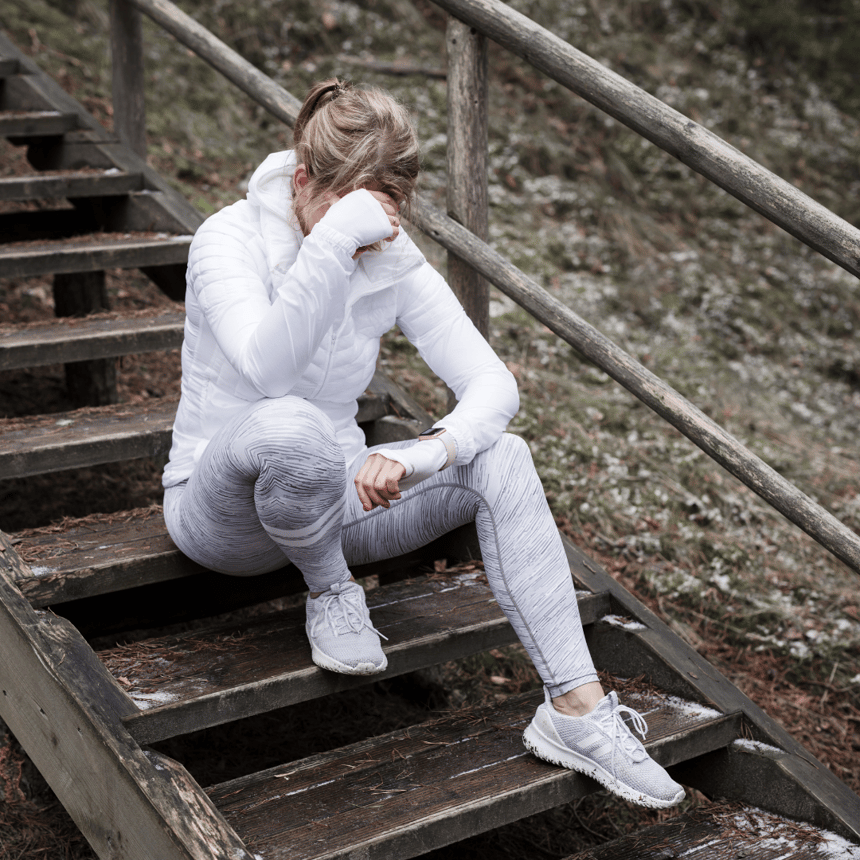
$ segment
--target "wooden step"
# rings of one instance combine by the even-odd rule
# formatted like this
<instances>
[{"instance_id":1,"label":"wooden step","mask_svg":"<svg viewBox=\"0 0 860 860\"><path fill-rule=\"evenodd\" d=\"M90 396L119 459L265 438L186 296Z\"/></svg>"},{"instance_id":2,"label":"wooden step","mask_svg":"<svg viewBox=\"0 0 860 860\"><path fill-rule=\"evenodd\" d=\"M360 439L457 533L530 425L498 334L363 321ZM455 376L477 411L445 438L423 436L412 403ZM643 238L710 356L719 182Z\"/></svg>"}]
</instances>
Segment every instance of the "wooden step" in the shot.
<instances>
[{"instance_id":1,"label":"wooden step","mask_svg":"<svg viewBox=\"0 0 860 860\"><path fill-rule=\"evenodd\" d=\"M184 312L170 312L154 315L117 318L92 317L59 319L48 323L7 330L0 330L0 370L50 365L179 348L182 342L184 322Z\"/></svg>"},{"instance_id":2,"label":"wooden step","mask_svg":"<svg viewBox=\"0 0 860 860\"><path fill-rule=\"evenodd\" d=\"M589 850L571 855L564 860L666 860L683 857L687 860L803 860L816 857L860 860L860 846L846 841L840 837L809 824L796 822L754 807L726 803L693 811Z\"/></svg>"},{"instance_id":3,"label":"wooden step","mask_svg":"<svg viewBox=\"0 0 860 860\"><path fill-rule=\"evenodd\" d=\"M8 419L0 421L0 479L26 476L146 457L165 457L169 450L177 402L175 398L160 398L142 403L89 408L29 418ZM371 421L386 415L389 409L389 398L365 393L359 400L358 422Z\"/></svg>"},{"instance_id":4,"label":"wooden step","mask_svg":"<svg viewBox=\"0 0 860 860\"><path fill-rule=\"evenodd\" d=\"M15 201L116 196L144 189L142 174L128 173L113 169L107 170L72 171L0 178L0 201Z\"/></svg>"},{"instance_id":5,"label":"wooden step","mask_svg":"<svg viewBox=\"0 0 860 860\"><path fill-rule=\"evenodd\" d=\"M77 116L72 113L48 110L44 111L0 111L0 136L11 138L29 138L61 135L77 127Z\"/></svg>"},{"instance_id":6,"label":"wooden step","mask_svg":"<svg viewBox=\"0 0 860 860\"><path fill-rule=\"evenodd\" d=\"M0 277L8 278L72 272L95 271L114 268L138 268L185 264L192 235L128 233L124 234L105 234L48 242L21 242L0 245Z\"/></svg>"},{"instance_id":7,"label":"wooden step","mask_svg":"<svg viewBox=\"0 0 860 860\"><path fill-rule=\"evenodd\" d=\"M373 676L348 676L321 670L312 663L305 628L305 605L272 614L260 620L158 638L98 653L101 659L141 711L125 719L125 726L140 743L149 743L358 686L383 677L390 677L515 641L515 635L485 582L478 574L446 576L440 575L382 586L366 593L373 623L388 639L383 646L390 662L385 674ZM585 625L608 613L609 604L602 596L582 592L579 606Z\"/></svg>"},{"instance_id":8,"label":"wooden step","mask_svg":"<svg viewBox=\"0 0 860 860\"><path fill-rule=\"evenodd\" d=\"M160 505L112 514L97 514L75 520L67 518L60 523L8 536L12 544L28 564L15 574L16 585L34 608L85 602L99 613L94 597L111 596L109 610L113 617L124 612L117 602L116 592L128 592L128 613L169 623L181 607L171 605L187 597L202 609L198 617L213 615L239 605L249 605L303 590L303 584L291 589L286 583L292 578L291 565L261 576L235 577L214 574L184 556L176 547L166 530ZM432 568L434 560L446 558L451 565L472 554L468 536L461 548L455 532L413 552L398 557L351 568L356 577L375 575L394 579L416 574L418 567ZM151 587L188 579L187 586L172 588L169 596ZM78 607L63 606L62 614L78 616L72 620L80 627ZM99 624L101 631L112 629L110 625Z\"/></svg>"},{"instance_id":9,"label":"wooden step","mask_svg":"<svg viewBox=\"0 0 860 860\"><path fill-rule=\"evenodd\" d=\"M532 693L479 709L446 714L436 720L206 789L220 812L260 860L360 857L364 860L396 860L411 857L581 797L600 788L591 779L538 760L524 748L521 736L543 695ZM740 718L648 693L627 696L624 701L644 714L649 726L647 749L665 766L728 744L740 731Z\"/></svg>"},{"instance_id":10,"label":"wooden step","mask_svg":"<svg viewBox=\"0 0 860 860\"><path fill-rule=\"evenodd\" d=\"M19 64L16 58L0 58L0 79L6 78L16 74L19 72Z\"/></svg>"}]
</instances>

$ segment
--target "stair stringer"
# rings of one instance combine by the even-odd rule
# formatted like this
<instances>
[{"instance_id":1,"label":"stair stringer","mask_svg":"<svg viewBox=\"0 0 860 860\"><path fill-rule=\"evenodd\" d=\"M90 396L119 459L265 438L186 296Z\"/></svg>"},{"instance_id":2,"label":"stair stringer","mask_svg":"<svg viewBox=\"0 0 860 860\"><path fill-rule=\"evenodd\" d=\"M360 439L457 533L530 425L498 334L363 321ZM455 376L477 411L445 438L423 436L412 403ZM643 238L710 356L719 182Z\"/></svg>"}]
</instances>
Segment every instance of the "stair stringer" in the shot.
<instances>
[{"instance_id":1,"label":"stair stringer","mask_svg":"<svg viewBox=\"0 0 860 860\"><path fill-rule=\"evenodd\" d=\"M254 860L249 851L183 767L159 755L144 751L122 726L121 717L137 709L97 659L93 651L70 624L52 613L33 610L14 585L14 578L29 572L5 536L0 533L0 704L0 714L99 856L116 860Z\"/></svg>"}]
</instances>

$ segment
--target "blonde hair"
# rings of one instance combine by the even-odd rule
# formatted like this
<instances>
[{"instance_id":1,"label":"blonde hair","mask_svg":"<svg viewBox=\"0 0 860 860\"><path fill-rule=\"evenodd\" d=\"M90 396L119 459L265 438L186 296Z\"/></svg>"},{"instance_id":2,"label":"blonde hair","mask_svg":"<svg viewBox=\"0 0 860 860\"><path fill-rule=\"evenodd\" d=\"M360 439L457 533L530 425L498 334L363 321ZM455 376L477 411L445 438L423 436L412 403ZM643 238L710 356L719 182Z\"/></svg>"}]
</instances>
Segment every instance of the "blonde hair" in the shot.
<instances>
[{"instance_id":1,"label":"blonde hair","mask_svg":"<svg viewBox=\"0 0 860 860\"><path fill-rule=\"evenodd\" d=\"M314 84L306 97L294 128L293 136L297 163L306 166L312 195L328 191L342 194L355 189L372 185L389 195L408 210L412 200L420 167L417 137L408 112L391 95L376 88L360 89L334 78Z\"/></svg>"}]
</instances>

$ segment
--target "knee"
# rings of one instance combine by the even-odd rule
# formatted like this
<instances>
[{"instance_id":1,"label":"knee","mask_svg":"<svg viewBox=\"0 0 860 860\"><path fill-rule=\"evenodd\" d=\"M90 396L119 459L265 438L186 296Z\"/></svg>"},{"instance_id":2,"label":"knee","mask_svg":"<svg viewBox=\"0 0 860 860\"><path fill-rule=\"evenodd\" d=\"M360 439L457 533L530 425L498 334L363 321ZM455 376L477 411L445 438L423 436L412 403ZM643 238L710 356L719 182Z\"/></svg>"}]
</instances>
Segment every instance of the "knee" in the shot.
<instances>
[{"instance_id":1,"label":"knee","mask_svg":"<svg viewBox=\"0 0 860 860\"><path fill-rule=\"evenodd\" d=\"M330 418L317 407L298 397L287 397L263 400L254 405L244 418L243 444L247 446L247 450L274 456L296 466L300 464L312 468L344 466L343 453L337 440L334 426Z\"/></svg>"},{"instance_id":2,"label":"knee","mask_svg":"<svg viewBox=\"0 0 860 860\"><path fill-rule=\"evenodd\" d=\"M528 444L523 438L513 434L505 432L485 453L489 455L489 460L507 464L514 463L520 463L533 468L533 462L530 448Z\"/></svg>"}]
</instances>

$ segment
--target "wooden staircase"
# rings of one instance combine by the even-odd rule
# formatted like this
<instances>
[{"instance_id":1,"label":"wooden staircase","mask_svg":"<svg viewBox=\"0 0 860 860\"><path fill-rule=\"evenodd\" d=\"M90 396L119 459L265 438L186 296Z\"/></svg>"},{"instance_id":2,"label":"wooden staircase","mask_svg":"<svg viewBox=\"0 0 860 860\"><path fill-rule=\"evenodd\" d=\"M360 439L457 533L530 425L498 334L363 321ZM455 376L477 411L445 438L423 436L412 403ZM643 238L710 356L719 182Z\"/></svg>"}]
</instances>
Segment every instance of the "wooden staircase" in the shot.
<instances>
[{"instance_id":1,"label":"wooden staircase","mask_svg":"<svg viewBox=\"0 0 860 860\"><path fill-rule=\"evenodd\" d=\"M212 574L182 556L171 542L158 511L148 509L68 521L65 525L0 536L0 713L101 858L182 858L411 858L599 790L593 781L536 760L522 746L521 734L541 697L533 692L486 707L428 714L420 723L215 785L201 787L182 762L155 748L162 741L291 706L328 697L510 643L514 636L479 572L455 569L475 552L474 536L467 528L409 556L353 571L380 583L367 592L375 623L388 638L389 668L383 676L353 677L324 672L312 664L304 632L301 580L290 568L249 580ZM809 834L824 828L860 844L860 799L588 557L565 542L584 623L595 660L649 723L649 752L688 786L799 820ZM139 267L173 298L181 299L186 248L202 218L140 159L118 143L28 59L0 36L0 133L27 148L29 162L42 173L0 180L0 198L7 201L69 200L74 209L39 208L18 219L2 215L0 278L51 273L72 290L112 267ZM144 406L110 403L10 422L0 438L0 478L24 477L95 464L165 455L176 402L157 400ZM103 378L105 365L121 355L176 347L182 340L180 309L155 317L68 319L2 334L0 369L83 362L86 375ZM696 823L688 815L639 836L635 847L607 846L592 857L679 857L685 834L706 834L711 857L755 856L731 829ZM428 418L409 396L379 375L359 405L369 443L414 437ZM444 558L449 566L436 573L433 561Z\"/></svg>"}]
</instances>

